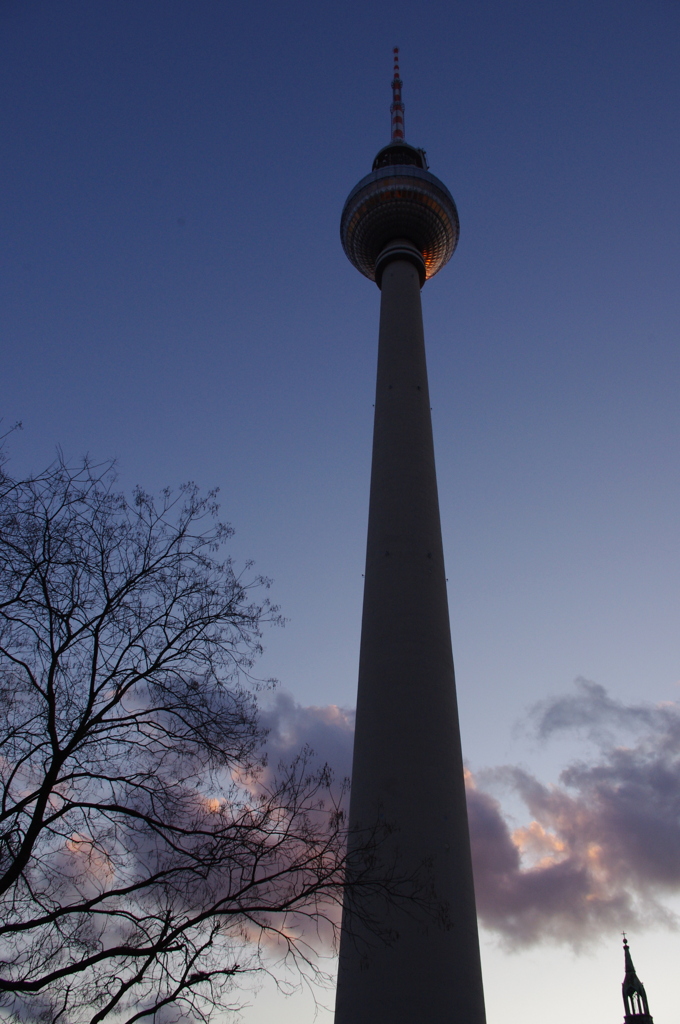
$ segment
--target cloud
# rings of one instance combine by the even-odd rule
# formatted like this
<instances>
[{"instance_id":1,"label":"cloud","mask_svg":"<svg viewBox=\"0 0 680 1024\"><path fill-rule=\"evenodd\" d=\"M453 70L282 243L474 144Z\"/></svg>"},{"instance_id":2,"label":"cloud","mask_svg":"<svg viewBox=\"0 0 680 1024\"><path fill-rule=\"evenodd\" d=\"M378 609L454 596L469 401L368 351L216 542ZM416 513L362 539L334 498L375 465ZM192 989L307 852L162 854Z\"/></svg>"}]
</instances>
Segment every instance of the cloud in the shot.
<instances>
[{"instance_id":1,"label":"cloud","mask_svg":"<svg viewBox=\"0 0 680 1024\"><path fill-rule=\"evenodd\" d=\"M478 911L481 923L504 938L508 945L528 945L548 939L579 945L602 930L610 930L639 917L628 892L620 885L611 886L601 850L596 843L572 841L563 825L578 817L581 809L574 800L559 825L546 824L538 814L528 825L511 831L498 800L468 784L468 806ZM556 791L553 795L559 802L564 794Z\"/></svg>"},{"instance_id":2,"label":"cloud","mask_svg":"<svg viewBox=\"0 0 680 1024\"><path fill-rule=\"evenodd\" d=\"M542 739L548 739L554 734L571 730L588 736L600 746L605 742L611 742L617 731L638 732L642 730L652 731L667 744L676 746L680 738L680 715L677 704L671 703L656 705L626 705L610 697L603 686L579 677L575 682L575 692L538 703L529 714L537 734Z\"/></svg>"},{"instance_id":3,"label":"cloud","mask_svg":"<svg viewBox=\"0 0 680 1024\"><path fill-rule=\"evenodd\" d=\"M541 703L530 713L534 731L545 740L561 732L586 736L593 745L591 755L564 768L557 785L545 785L530 772L512 765L482 771L477 782L468 772L468 803L478 908L481 923L509 945L528 945L548 940L580 945L604 931L661 922L673 927L676 921L663 900L680 889L680 704L624 705L595 683L579 679L574 692ZM306 744L313 748L320 763L328 762L340 777L350 773L353 713L334 707L303 707L281 693L263 715L271 758L287 759ZM521 799L527 810L527 824L512 829L497 794L510 791Z\"/></svg>"},{"instance_id":4,"label":"cloud","mask_svg":"<svg viewBox=\"0 0 680 1024\"><path fill-rule=\"evenodd\" d=\"M511 832L499 801L474 788L468 789L479 911L482 922L512 944L530 944L547 938L579 945L606 929L661 921L672 926L675 919L662 900L680 889L680 705L625 704L612 698L602 686L580 678L573 692L536 705L530 716L537 736L548 741L553 735L569 733L587 737L593 746L591 757L574 762L562 771L558 785L547 786L525 770L510 765L481 773L485 785L510 790L523 801L532 821ZM487 850L495 843L495 858Z\"/></svg>"},{"instance_id":5,"label":"cloud","mask_svg":"<svg viewBox=\"0 0 680 1024\"><path fill-rule=\"evenodd\" d=\"M318 706L301 706L288 694L279 691L262 709L260 715L261 724L268 730L266 748L270 765L275 767L279 761L288 762L299 753L302 748L307 747L312 751L312 760L320 766L327 764L332 768L336 779L340 781L350 776L351 770L355 711L343 709L335 705Z\"/></svg>"}]
</instances>

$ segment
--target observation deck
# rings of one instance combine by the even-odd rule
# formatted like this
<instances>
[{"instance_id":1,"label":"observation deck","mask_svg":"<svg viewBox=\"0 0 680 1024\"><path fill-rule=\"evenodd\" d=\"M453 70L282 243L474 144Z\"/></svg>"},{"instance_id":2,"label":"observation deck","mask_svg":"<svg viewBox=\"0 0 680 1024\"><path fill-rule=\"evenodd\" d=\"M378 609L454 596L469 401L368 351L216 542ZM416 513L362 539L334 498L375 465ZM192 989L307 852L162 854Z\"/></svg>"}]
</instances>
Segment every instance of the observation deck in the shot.
<instances>
[{"instance_id":1,"label":"observation deck","mask_svg":"<svg viewBox=\"0 0 680 1024\"><path fill-rule=\"evenodd\" d=\"M341 219L341 242L348 259L364 275L379 285L384 262L377 260L385 247L398 240L409 242L420 254L425 268L419 267L422 283L436 274L450 259L457 245L459 234L459 220L454 200L446 186L428 170L424 151L399 140L382 148L374 160L372 172L359 181L346 200Z\"/></svg>"}]
</instances>

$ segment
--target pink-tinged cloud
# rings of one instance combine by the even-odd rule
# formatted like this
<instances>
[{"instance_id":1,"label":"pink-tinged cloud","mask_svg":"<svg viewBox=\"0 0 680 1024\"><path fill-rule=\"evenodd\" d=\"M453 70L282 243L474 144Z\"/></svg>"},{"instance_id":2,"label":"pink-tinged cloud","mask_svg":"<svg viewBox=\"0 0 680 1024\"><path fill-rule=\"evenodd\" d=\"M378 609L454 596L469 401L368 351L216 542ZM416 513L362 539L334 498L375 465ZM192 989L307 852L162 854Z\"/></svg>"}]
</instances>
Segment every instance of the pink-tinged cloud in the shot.
<instances>
[{"instance_id":1,"label":"pink-tinged cloud","mask_svg":"<svg viewBox=\"0 0 680 1024\"><path fill-rule=\"evenodd\" d=\"M509 765L479 773L484 789L468 774L468 804L478 909L481 923L511 945L527 945L548 939L578 945L605 930L662 921L673 925L673 914L663 906L664 898L680 890L680 705L625 705L612 699L601 686L580 680L575 693L543 703L531 713L536 733L546 740L560 731L583 733L594 743L594 755L565 768L557 785L548 787L527 771ZM286 760L307 743L320 763L330 763L339 778L350 773L354 714L336 707L302 707L281 693L264 714L271 760ZM520 797L528 811L528 823L511 829L500 801L486 790L502 787Z\"/></svg>"}]
</instances>

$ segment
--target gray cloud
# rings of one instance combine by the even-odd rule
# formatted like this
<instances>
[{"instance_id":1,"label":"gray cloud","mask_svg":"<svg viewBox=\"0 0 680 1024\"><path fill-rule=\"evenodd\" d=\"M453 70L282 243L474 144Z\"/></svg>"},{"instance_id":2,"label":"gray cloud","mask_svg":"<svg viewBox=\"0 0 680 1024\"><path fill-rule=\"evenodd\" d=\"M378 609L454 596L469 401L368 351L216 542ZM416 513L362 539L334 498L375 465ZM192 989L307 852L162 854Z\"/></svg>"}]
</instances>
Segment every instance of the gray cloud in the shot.
<instances>
[{"instance_id":1,"label":"gray cloud","mask_svg":"<svg viewBox=\"0 0 680 1024\"><path fill-rule=\"evenodd\" d=\"M560 732L571 731L586 735L602 746L604 742L612 742L614 736L620 731L637 732L650 730L666 742L675 746L680 738L680 717L677 704L649 705L644 704L626 705L610 697L603 686L579 677L575 682L575 692L538 703L530 713L530 719L537 734L542 740Z\"/></svg>"},{"instance_id":2,"label":"gray cloud","mask_svg":"<svg viewBox=\"0 0 680 1024\"><path fill-rule=\"evenodd\" d=\"M297 755L304 746L309 747L312 752L312 760L320 766L326 763L333 769L336 778L340 781L350 776L354 729L354 711L340 708L336 705L316 706L301 706L288 694L279 691L263 708L260 715L261 724L268 730L266 747L269 763L274 768L279 761L287 762Z\"/></svg>"},{"instance_id":3,"label":"gray cloud","mask_svg":"<svg viewBox=\"0 0 680 1024\"><path fill-rule=\"evenodd\" d=\"M567 766L555 786L546 786L529 772L511 765L480 772L481 788L468 776L468 802L478 908L481 922L509 945L526 945L547 940L579 945L603 931L660 922L674 926L674 917L663 905L664 898L680 889L680 705L626 705L610 697L602 686L579 679L575 692L539 704L530 715L536 734L546 740L555 734L569 732L587 736L594 745L592 756ZM350 772L354 714L335 707L302 707L281 693L263 715L269 734L270 758L287 759L305 744L313 748L320 763L329 762L340 778ZM511 829L500 800L487 789L520 796L528 812L528 823ZM627 745L616 741L624 733Z\"/></svg>"}]
</instances>

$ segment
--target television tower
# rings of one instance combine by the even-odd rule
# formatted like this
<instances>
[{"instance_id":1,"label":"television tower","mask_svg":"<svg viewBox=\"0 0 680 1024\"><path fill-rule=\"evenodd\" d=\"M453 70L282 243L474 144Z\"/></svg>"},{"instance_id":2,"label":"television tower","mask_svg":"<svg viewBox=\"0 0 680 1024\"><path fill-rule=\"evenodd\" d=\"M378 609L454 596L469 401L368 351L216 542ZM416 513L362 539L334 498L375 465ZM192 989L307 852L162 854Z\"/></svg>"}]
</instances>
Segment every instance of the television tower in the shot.
<instances>
[{"instance_id":1,"label":"television tower","mask_svg":"<svg viewBox=\"0 0 680 1024\"><path fill-rule=\"evenodd\" d=\"M372 170L349 194L341 218L341 243L351 263L382 290L366 566L351 797L348 878L374 877L389 884L391 878L420 878L423 900L401 902L385 891L348 886L344 901L335 1024L483 1024L485 1017L473 881L430 411L420 295L421 286L447 263L456 247L459 231L458 213L448 188L428 171L425 153L405 142L398 51L395 47L391 142L377 153ZM365 850L364 838L377 824L385 833L374 851Z\"/></svg>"}]
</instances>

